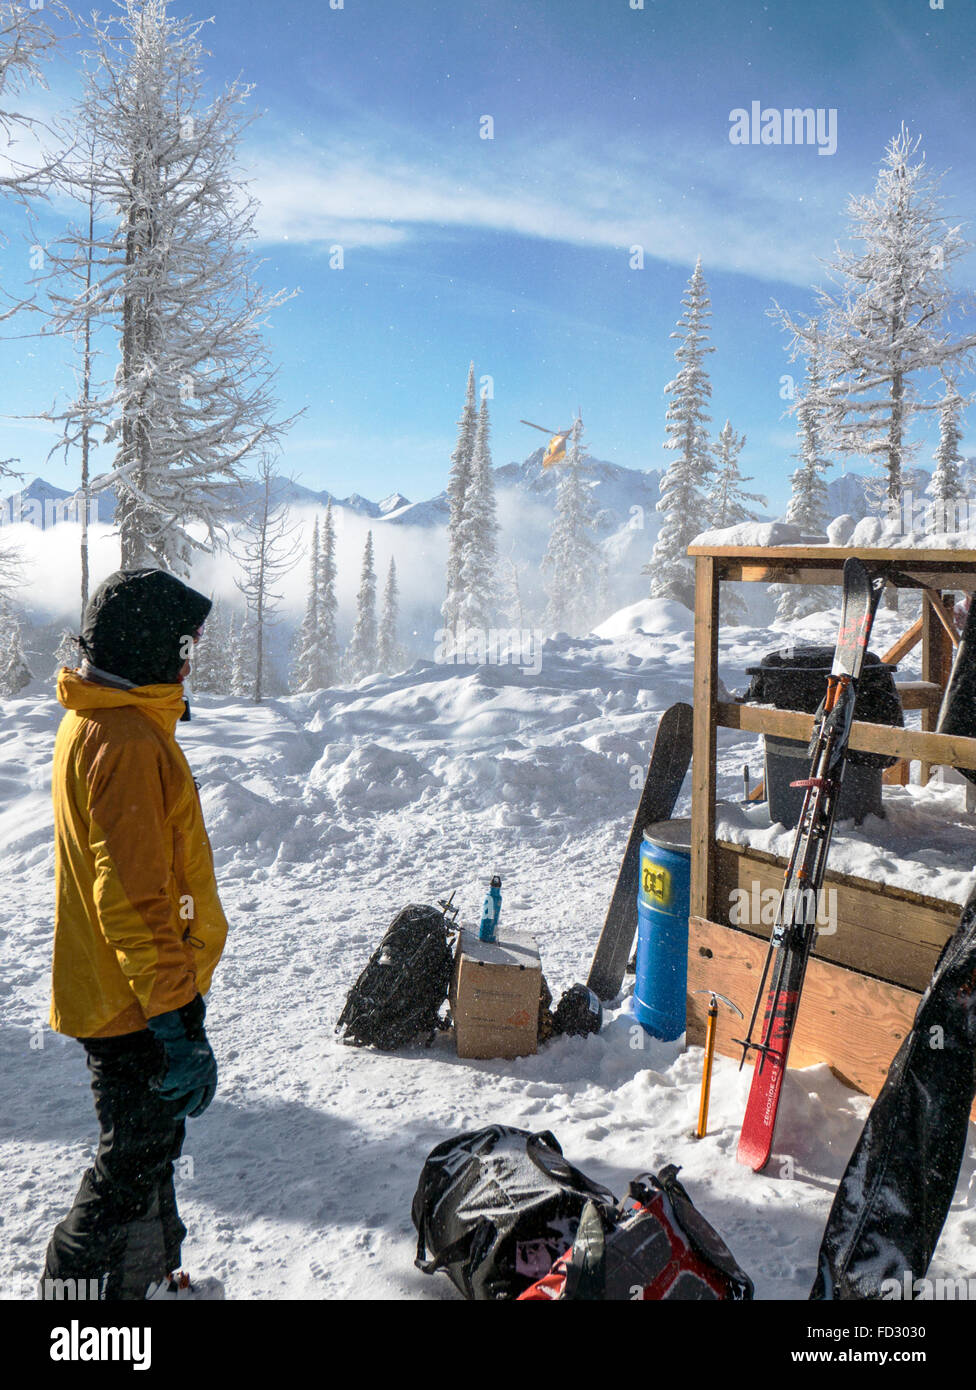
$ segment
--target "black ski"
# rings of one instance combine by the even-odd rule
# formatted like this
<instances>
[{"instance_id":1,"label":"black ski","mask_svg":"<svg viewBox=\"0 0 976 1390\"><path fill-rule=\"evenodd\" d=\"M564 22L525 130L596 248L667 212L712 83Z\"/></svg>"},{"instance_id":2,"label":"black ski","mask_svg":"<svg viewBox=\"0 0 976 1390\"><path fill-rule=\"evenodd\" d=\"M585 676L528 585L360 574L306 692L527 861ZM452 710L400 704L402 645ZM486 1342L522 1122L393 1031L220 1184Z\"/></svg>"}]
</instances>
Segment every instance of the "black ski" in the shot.
<instances>
[{"instance_id":1,"label":"black ski","mask_svg":"<svg viewBox=\"0 0 976 1390\"><path fill-rule=\"evenodd\" d=\"M841 622L825 699L817 713L809 751L812 759L810 776L802 784L805 794L765 965L743 1049L743 1063L749 1050L756 1050L757 1057L737 1154L739 1161L760 1172L771 1155L779 1100L808 960L816 938L816 915L845 765L859 677L884 581L882 576L872 577L860 560L852 557L845 562ZM762 1000L766 998L760 1040L753 1042L753 1032Z\"/></svg>"},{"instance_id":2,"label":"black ski","mask_svg":"<svg viewBox=\"0 0 976 1390\"><path fill-rule=\"evenodd\" d=\"M637 928L638 877L640 849L645 827L671 817L691 761L693 712L690 705L678 702L665 712L659 724L647 775L604 925L586 983L603 1001L612 1000L619 993Z\"/></svg>"}]
</instances>

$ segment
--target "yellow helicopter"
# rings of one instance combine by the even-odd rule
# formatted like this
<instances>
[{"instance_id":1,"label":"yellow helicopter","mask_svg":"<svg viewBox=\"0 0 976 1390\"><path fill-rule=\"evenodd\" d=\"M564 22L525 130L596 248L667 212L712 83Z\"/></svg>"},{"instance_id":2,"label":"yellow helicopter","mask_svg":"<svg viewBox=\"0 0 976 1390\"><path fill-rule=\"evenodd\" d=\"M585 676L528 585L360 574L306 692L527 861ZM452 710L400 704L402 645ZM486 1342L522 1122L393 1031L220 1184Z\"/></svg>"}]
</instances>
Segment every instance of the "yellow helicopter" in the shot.
<instances>
[{"instance_id":1,"label":"yellow helicopter","mask_svg":"<svg viewBox=\"0 0 976 1390\"><path fill-rule=\"evenodd\" d=\"M557 463L564 461L566 456L566 440L571 433L573 426L564 431L553 431L523 419L519 422L546 433L551 436L542 461L543 468L548 468Z\"/></svg>"}]
</instances>

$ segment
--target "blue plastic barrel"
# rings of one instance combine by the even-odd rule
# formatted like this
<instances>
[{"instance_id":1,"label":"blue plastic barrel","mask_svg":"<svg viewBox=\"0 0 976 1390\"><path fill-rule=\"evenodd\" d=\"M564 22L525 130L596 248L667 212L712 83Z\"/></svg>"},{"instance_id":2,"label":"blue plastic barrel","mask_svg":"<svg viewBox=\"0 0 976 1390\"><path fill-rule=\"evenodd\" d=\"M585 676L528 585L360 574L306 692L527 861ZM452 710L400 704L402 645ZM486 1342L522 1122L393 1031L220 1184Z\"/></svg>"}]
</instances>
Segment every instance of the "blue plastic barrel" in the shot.
<instances>
[{"instance_id":1,"label":"blue plastic barrel","mask_svg":"<svg viewBox=\"0 0 976 1390\"><path fill-rule=\"evenodd\" d=\"M633 1011L636 1018L654 1036L669 1041L679 1037L686 1029L688 926L690 907L690 820L684 819L656 823L645 830L639 862L638 935Z\"/></svg>"}]
</instances>

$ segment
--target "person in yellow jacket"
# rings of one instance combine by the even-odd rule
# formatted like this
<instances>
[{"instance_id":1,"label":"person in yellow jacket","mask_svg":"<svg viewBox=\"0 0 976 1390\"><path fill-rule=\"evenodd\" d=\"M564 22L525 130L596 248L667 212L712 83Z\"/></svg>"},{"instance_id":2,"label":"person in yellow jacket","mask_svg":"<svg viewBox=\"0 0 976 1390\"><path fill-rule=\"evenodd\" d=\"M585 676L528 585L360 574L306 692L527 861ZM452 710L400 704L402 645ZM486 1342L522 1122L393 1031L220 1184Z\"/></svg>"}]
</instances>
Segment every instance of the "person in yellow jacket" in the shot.
<instances>
[{"instance_id":1,"label":"person in yellow jacket","mask_svg":"<svg viewBox=\"0 0 976 1390\"><path fill-rule=\"evenodd\" d=\"M46 1255L41 1297L142 1298L179 1266L185 1229L177 1212L172 1167L182 1148L186 1115L200 1115L214 1096L218 1069L203 1026L206 995L228 928L219 900L196 784L175 737L176 723L190 715L182 684L189 671L189 655L212 603L164 570L142 569L115 573L100 586L89 602L79 643L85 658L78 670L61 669L56 690L66 710L56 737L52 780L55 832L55 903L51 1027L81 1041L86 1052L101 1137L93 1166L84 1174L73 1208L53 1233Z\"/></svg>"}]
</instances>

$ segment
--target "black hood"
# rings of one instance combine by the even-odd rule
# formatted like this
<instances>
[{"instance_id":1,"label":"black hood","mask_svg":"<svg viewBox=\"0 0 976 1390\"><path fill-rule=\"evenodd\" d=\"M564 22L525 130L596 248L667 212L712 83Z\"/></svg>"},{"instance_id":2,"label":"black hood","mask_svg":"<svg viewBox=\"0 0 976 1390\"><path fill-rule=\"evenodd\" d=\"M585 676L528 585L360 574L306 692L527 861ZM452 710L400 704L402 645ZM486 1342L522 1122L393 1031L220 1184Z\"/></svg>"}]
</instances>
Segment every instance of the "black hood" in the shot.
<instances>
[{"instance_id":1,"label":"black hood","mask_svg":"<svg viewBox=\"0 0 976 1390\"><path fill-rule=\"evenodd\" d=\"M212 601L162 569L118 571L103 582L88 601L80 641L81 649L93 666L127 680L138 686L178 682L179 672L192 649L192 637L210 613Z\"/></svg>"}]
</instances>

